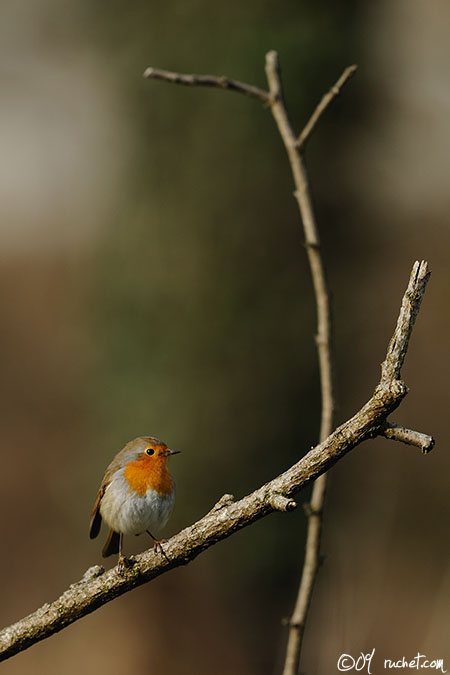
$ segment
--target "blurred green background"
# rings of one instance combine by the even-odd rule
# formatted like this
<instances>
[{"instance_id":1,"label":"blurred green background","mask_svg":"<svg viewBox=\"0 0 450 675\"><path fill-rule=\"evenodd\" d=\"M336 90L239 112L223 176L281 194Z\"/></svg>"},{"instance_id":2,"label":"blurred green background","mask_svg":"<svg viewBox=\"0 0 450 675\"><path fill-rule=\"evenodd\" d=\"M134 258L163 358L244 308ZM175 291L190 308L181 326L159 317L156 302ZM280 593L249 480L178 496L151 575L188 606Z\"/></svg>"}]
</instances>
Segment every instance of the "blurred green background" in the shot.
<instances>
[{"instance_id":1,"label":"blurred green background","mask_svg":"<svg viewBox=\"0 0 450 675\"><path fill-rule=\"evenodd\" d=\"M265 88L264 57L269 48L279 50L290 117L299 131L320 98L350 63L359 63L359 73L327 113L308 148L308 161L326 262L334 296L339 422L354 412L372 393L414 258L428 258L433 274L410 346L404 376L412 390L394 420L437 436L436 450L426 459L410 447L378 440L358 448L333 469L326 516L322 567L305 639L302 672L334 673L339 654L376 650L380 660L424 653L431 658L450 658L448 643L450 602L447 397L449 313L449 81L448 4L438 0L439 9L419 2L230 2L102 3L83 0L3 0L0 9L0 73L3 95L0 107L1 381L0 397L3 441L1 623L6 626L59 594L92 564L101 563L101 540L89 541L86 531L92 503L105 467L125 442L140 434L152 434L184 452L171 463L177 486L177 505L166 536L200 518L225 491L240 497L287 468L316 442L321 412L314 340L315 306L289 167L269 111L255 101L228 92L182 88L141 78L147 65L186 72L224 74ZM292 609L304 546L305 520L301 507L295 514L270 516L210 550L185 569L176 570L95 612L57 635L6 662L4 673L121 673L125 672L270 674L281 671L286 635L282 620ZM148 540L126 538L127 552L144 550Z\"/></svg>"}]
</instances>

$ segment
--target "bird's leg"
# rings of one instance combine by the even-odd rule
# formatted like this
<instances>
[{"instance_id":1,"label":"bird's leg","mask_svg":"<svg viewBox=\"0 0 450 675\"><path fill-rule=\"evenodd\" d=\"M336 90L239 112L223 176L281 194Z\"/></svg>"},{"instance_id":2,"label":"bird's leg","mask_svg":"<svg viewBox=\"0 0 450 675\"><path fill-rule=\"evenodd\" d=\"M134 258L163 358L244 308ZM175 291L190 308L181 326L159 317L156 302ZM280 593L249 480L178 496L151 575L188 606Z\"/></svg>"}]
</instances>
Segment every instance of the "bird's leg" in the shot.
<instances>
[{"instance_id":1,"label":"bird's leg","mask_svg":"<svg viewBox=\"0 0 450 675\"><path fill-rule=\"evenodd\" d=\"M131 562L124 556L122 552L123 542L123 533L119 533L119 547L118 570L121 575L122 574L124 573L125 569L131 566Z\"/></svg>"},{"instance_id":2,"label":"bird's leg","mask_svg":"<svg viewBox=\"0 0 450 675\"><path fill-rule=\"evenodd\" d=\"M164 543L168 540L157 540L152 534L149 530L146 530L147 534L153 539L154 543L154 547L155 551L159 552L168 560L167 556L162 546L162 543Z\"/></svg>"}]
</instances>

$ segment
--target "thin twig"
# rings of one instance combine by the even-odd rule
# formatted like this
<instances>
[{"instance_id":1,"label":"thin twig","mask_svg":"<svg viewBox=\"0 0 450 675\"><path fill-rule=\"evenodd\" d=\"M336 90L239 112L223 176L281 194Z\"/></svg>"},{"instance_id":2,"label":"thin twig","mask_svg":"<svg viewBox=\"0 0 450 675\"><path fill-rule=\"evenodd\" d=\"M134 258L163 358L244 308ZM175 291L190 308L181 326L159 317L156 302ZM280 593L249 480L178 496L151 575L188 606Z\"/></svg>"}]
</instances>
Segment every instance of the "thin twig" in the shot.
<instances>
[{"instance_id":1,"label":"thin twig","mask_svg":"<svg viewBox=\"0 0 450 675\"><path fill-rule=\"evenodd\" d=\"M305 244L310 265L317 307L317 330L316 341L318 350L321 381L322 415L319 439L323 440L331 431L333 424L334 407L333 378L331 338L331 319L330 298L323 261L320 249L320 242L309 187L306 166L302 157L296 146L296 141L292 126L289 120L283 97L278 57L276 51L270 51L266 57L266 70L271 96L271 109L287 152L296 189L294 193L297 200L303 224L305 239Z\"/></svg>"},{"instance_id":2,"label":"thin twig","mask_svg":"<svg viewBox=\"0 0 450 675\"><path fill-rule=\"evenodd\" d=\"M428 454L432 449L434 447L435 441L432 436L403 427L394 423L387 422L381 434L388 439L397 441L420 448L424 454Z\"/></svg>"},{"instance_id":3,"label":"thin twig","mask_svg":"<svg viewBox=\"0 0 450 675\"><path fill-rule=\"evenodd\" d=\"M350 419L339 427L323 442L311 450L298 462L286 471L236 503L231 495L224 495L210 512L200 520L173 537L164 546L166 557L152 549L132 558L132 566L120 574L117 566L106 573L99 565L89 569L80 581L73 584L54 602L46 604L33 613L0 632L0 660L4 660L57 632L115 598L151 580L173 568L187 564L203 551L275 510L273 504L274 495L280 495L290 500L298 491L308 485L352 449L367 439L383 432L387 418L400 404L407 392L407 386L402 382L381 380L368 402ZM413 313L417 313L426 284L418 284L413 289ZM413 323L411 313L406 312L401 315L402 330L409 331L408 323Z\"/></svg>"},{"instance_id":4,"label":"thin twig","mask_svg":"<svg viewBox=\"0 0 450 675\"><path fill-rule=\"evenodd\" d=\"M339 94L342 88L355 73L357 69L357 65L351 65L344 70L344 71L333 87L324 95L297 139L296 144L298 149L302 151L304 148L320 118L325 111Z\"/></svg>"},{"instance_id":5,"label":"thin twig","mask_svg":"<svg viewBox=\"0 0 450 675\"><path fill-rule=\"evenodd\" d=\"M274 50L266 54L266 71L271 97L271 109L287 152L295 184L295 196L297 200L302 220L306 247L313 282L317 311L317 330L316 341L319 360L322 411L319 440L321 441L329 435L333 427L335 406L334 385L334 372L332 356L332 328L330 298L324 263L321 252L319 235L312 203L307 171L302 152L305 143L321 115L356 68L352 67L346 70L330 93L322 99L300 136L301 144L296 138L288 116L284 100L278 55ZM295 675L298 669L305 624L320 560L320 545L327 477L324 473L314 484L309 507L307 539L301 579L295 605L290 624L283 675Z\"/></svg>"},{"instance_id":6,"label":"thin twig","mask_svg":"<svg viewBox=\"0 0 450 675\"><path fill-rule=\"evenodd\" d=\"M235 91L259 100L265 104L269 101L269 93L257 87L223 76L185 74L148 67L144 72L143 77L150 79L156 79L168 82L189 86L211 87Z\"/></svg>"}]
</instances>

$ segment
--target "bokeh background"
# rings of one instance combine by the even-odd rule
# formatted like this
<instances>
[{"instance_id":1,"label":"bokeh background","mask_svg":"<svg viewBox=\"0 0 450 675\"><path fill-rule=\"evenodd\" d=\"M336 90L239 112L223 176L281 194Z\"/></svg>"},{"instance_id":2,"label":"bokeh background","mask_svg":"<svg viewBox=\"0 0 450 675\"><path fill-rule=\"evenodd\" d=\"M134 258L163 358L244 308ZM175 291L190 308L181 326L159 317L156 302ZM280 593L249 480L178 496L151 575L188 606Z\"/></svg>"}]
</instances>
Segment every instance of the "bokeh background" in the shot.
<instances>
[{"instance_id":1,"label":"bokeh background","mask_svg":"<svg viewBox=\"0 0 450 675\"><path fill-rule=\"evenodd\" d=\"M436 448L427 458L411 447L380 440L364 444L333 468L325 524L322 566L305 638L302 671L310 674L335 672L338 655L376 650L373 672L381 672L384 658L414 657L419 652L449 661L450 602L448 409L450 144L450 8L444 0L272 2L169 0L165 3L70 0L2 0L0 7L0 224L0 295L2 474L0 497L2 552L0 562L2 626L12 623L58 595L101 558L101 540L89 541L86 524L104 467L125 442L140 434L154 434L184 452L171 463L178 489L176 510L165 534L170 535L203 515L225 491L240 497L293 464L317 439L320 410L317 363L314 348L315 308L289 168L270 113L257 102L228 92L188 89L142 79L146 66L227 75L265 87L264 57L269 48L279 50L290 115L299 131L320 97L350 63L359 63L358 74L323 120L308 149L308 160L326 261L334 296L339 422L354 412L372 393L413 260L428 258L433 273L409 350L404 376L411 390L394 420L437 436ZM2 665L5 675L56 673L270 674L280 672L287 634L281 620L292 611L304 546L305 519L301 511L269 517L211 549L185 569L179 569L119 599ZM127 552L143 550L149 541L127 538Z\"/></svg>"}]
</instances>

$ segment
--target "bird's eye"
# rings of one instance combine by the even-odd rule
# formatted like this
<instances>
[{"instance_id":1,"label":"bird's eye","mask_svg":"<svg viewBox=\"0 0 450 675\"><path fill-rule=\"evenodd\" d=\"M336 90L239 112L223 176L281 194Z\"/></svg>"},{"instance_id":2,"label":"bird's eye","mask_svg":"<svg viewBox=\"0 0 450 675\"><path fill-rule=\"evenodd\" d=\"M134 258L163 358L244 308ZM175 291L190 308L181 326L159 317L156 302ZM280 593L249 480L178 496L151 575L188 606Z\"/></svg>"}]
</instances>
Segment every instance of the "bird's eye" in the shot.
<instances>
[{"instance_id":1,"label":"bird's eye","mask_svg":"<svg viewBox=\"0 0 450 675\"><path fill-rule=\"evenodd\" d=\"M148 448L147 447L146 452L149 455L153 455L155 451L154 450L153 448Z\"/></svg>"}]
</instances>

